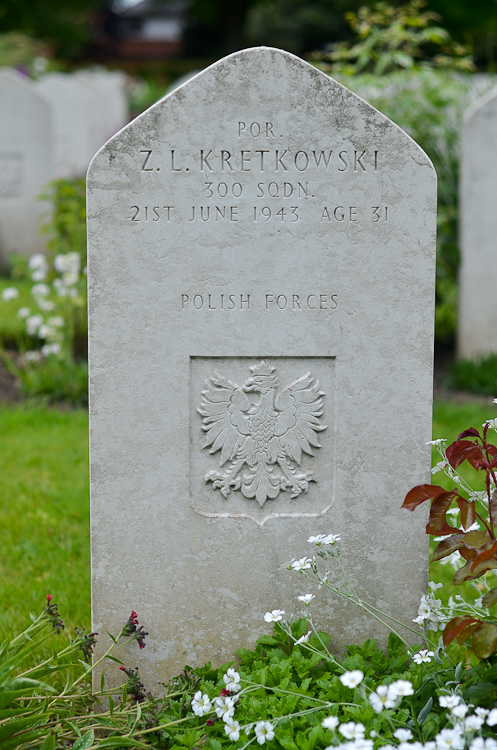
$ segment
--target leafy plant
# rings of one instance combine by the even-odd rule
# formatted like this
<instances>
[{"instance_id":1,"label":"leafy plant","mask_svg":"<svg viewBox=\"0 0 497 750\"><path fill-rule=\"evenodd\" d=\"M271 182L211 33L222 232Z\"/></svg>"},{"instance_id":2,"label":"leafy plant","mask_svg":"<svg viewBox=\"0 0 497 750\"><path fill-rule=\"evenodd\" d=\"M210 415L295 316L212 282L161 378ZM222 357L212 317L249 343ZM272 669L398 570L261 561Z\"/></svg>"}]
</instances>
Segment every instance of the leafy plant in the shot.
<instances>
[{"instance_id":1,"label":"leafy plant","mask_svg":"<svg viewBox=\"0 0 497 750\"><path fill-rule=\"evenodd\" d=\"M466 563L454 573L453 581L456 585L484 577L488 571L497 570L497 541L496 537L497 517L497 448L488 438L489 429L497 429L497 420L488 420L480 431L473 427L461 432L457 439L447 447L444 439L433 441L442 458L433 471L441 471L458 486L450 492L441 486L424 484L416 486L407 495L402 507L412 511L428 500L432 501L426 533L441 536L433 555L433 561L439 560L458 552ZM463 644L471 638L473 651L478 658L489 658L497 649L497 622L487 611L497 603L497 587L490 588L487 584L487 591L480 599L480 611L473 608L451 619L446 625L443 636L444 642L448 646L454 639ZM476 472L482 472L485 482L485 491L474 491L457 470L466 461ZM460 514L461 528L453 525L452 516Z\"/></svg>"},{"instance_id":2,"label":"leafy plant","mask_svg":"<svg viewBox=\"0 0 497 750\"><path fill-rule=\"evenodd\" d=\"M479 394L494 395L497 381L497 354L492 354L487 356L481 357L476 360L468 360L462 359L456 360L450 364L447 384L454 388Z\"/></svg>"}]
</instances>

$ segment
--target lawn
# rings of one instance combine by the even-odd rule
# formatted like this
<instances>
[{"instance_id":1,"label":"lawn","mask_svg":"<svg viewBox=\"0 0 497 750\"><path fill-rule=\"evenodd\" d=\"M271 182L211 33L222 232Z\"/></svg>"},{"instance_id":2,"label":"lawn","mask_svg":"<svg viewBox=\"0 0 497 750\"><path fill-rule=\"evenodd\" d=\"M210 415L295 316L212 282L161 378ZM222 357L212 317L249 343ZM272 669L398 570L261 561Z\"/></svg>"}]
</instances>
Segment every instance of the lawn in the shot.
<instances>
[{"instance_id":1,"label":"lawn","mask_svg":"<svg viewBox=\"0 0 497 750\"><path fill-rule=\"evenodd\" d=\"M26 624L29 612L38 613L44 604L46 594L51 593L59 604L64 618L70 628L90 625L90 585L88 447L87 412L83 409L68 410L32 405L10 406L0 405L0 462L2 478L0 568L0 634L5 635ZM434 410L434 437L445 437L452 441L462 429L471 426L479 427L486 419L497 416L497 406L438 402ZM448 583L453 572L452 568L435 563L431 577ZM439 475L433 478L435 484L439 481Z\"/></svg>"}]
</instances>

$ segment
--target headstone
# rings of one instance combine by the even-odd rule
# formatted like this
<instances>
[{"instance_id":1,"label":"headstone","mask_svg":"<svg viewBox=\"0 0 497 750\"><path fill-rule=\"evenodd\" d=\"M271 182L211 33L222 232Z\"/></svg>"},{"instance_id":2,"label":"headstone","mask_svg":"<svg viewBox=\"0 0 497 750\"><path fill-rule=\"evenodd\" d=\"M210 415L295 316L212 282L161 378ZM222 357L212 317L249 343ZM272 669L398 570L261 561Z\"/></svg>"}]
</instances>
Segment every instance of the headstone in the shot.
<instances>
[{"instance_id":1,"label":"headstone","mask_svg":"<svg viewBox=\"0 0 497 750\"><path fill-rule=\"evenodd\" d=\"M494 88L467 110L465 117L462 141L461 180L460 195L460 233L461 261L459 284L458 352L460 357L471 359L497 352L497 300L495 292L497 277L496 268L497 246L497 213L495 209L497 198L497 88Z\"/></svg>"},{"instance_id":2,"label":"headstone","mask_svg":"<svg viewBox=\"0 0 497 750\"><path fill-rule=\"evenodd\" d=\"M87 114L91 135L91 149L93 155L97 152L110 136L113 135L108 120L108 109L105 94L98 88L85 71L78 72L71 75L71 85L80 97L85 100L87 108Z\"/></svg>"},{"instance_id":3,"label":"headstone","mask_svg":"<svg viewBox=\"0 0 497 750\"><path fill-rule=\"evenodd\" d=\"M125 87L126 75L121 71L113 71L101 70L92 74L92 82L105 94L108 111L107 118L110 132L109 137L113 135L126 125L129 119L128 105Z\"/></svg>"},{"instance_id":4,"label":"headstone","mask_svg":"<svg viewBox=\"0 0 497 750\"><path fill-rule=\"evenodd\" d=\"M37 199L51 177L50 113L48 104L34 91L29 81L14 71L0 69L0 259L4 264L12 252L27 255L43 251L46 242L40 234L41 216L48 206Z\"/></svg>"},{"instance_id":5,"label":"headstone","mask_svg":"<svg viewBox=\"0 0 497 750\"><path fill-rule=\"evenodd\" d=\"M308 593L306 582L279 567L289 559L313 553L307 537L321 533L341 534L344 565L360 596L410 625L427 585L428 549L424 516L399 509L409 488L429 479L431 426L436 203L436 176L429 158L401 129L341 85L292 54L271 48L247 49L219 61L156 104L112 139L93 159L88 179L93 628L116 633L132 608L150 633L140 660L140 675L150 687L188 665L225 662L268 630L262 615L275 607L299 615L298 595ZM374 636L385 645L387 631L359 610L320 591L315 602L315 623L331 633L333 649Z\"/></svg>"},{"instance_id":6,"label":"headstone","mask_svg":"<svg viewBox=\"0 0 497 750\"><path fill-rule=\"evenodd\" d=\"M70 84L70 76L59 73L49 73L34 84L35 91L47 101L51 109L52 123L53 179L80 175L85 173L94 152L92 148L90 126L85 101Z\"/></svg>"}]
</instances>

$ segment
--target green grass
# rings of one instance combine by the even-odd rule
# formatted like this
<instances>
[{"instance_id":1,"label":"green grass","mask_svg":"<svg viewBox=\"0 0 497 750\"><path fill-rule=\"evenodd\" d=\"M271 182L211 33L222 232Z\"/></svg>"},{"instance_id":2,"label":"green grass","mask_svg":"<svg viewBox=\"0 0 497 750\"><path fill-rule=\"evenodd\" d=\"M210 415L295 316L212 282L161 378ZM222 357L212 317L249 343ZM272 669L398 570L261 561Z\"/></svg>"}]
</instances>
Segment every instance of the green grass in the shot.
<instances>
[{"instance_id":1,"label":"green grass","mask_svg":"<svg viewBox=\"0 0 497 750\"><path fill-rule=\"evenodd\" d=\"M38 614L44 606L46 594L51 593L59 604L63 618L71 626L90 626L88 433L87 412L83 409L62 411L50 407L0 405L0 461L1 483L0 570L0 635L21 629L28 620L29 613Z\"/></svg>"},{"instance_id":2,"label":"green grass","mask_svg":"<svg viewBox=\"0 0 497 750\"><path fill-rule=\"evenodd\" d=\"M29 280L15 280L3 277L0 277L0 294L5 288L14 287L18 289L20 294L17 299L6 302L0 298L0 340L6 348L17 348L19 338L25 330L25 320L19 319L16 314L21 307L27 307L31 309L33 313L38 311L30 291L34 283Z\"/></svg>"},{"instance_id":3,"label":"green grass","mask_svg":"<svg viewBox=\"0 0 497 750\"><path fill-rule=\"evenodd\" d=\"M90 589L88 445L87 411L83 409L61 411L54 407L28 405L19 406L0 405L1 526L0 531L0 637L24 627L28 620L28 612L38 613L44 605L46 594L51 593L59 604L64 619L69 627L90 625ZM497 416L497 406L463 405L440 401L435 405L433 436L454 439L466 427L479 426L487 419ZM432 566L431 578L448 584L453 574L453 568L436 563ZM456 590L461 593L468 589L469 584ZM441 475L434 475L433 480L438 484ZM471 469L466 476L471 478Z\"/></svg>"}]
</instances>

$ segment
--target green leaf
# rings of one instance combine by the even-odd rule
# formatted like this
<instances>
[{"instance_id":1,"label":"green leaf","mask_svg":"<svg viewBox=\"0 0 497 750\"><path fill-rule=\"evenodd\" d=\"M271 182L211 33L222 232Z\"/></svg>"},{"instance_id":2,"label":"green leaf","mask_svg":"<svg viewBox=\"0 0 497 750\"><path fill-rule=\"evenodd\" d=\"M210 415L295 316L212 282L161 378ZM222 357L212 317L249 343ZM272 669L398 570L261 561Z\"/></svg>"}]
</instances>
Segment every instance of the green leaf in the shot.
<instances>
[{"instance_id":1,"label":"green leaf","mask_svg":"<svg viewBox=\"0 0 497 750\"><path fill-rule=\"evenodd\" d=\"M478 658L488 658L497 650L497 624L490 622L482 622L474 632L473 637L473 651Z\"/></svg>"},{"instance_id":2,"label":"green leaf","mask_svg":"<svg viewBox=\"0 0 497 750\"><path fill-rule=\"evenodd\" d=\"M423 724L428 716L433 705L433 699L434 698L430 697L425 705L421 710L418 715L418 722L421 726Z\"/></svg>"},{"instance_id":3,"label":"green leaf","mask_svg":"<svg viewBox=\"0 0 497 750\"><path fill-rule=\"evenodd\" d=\"M108 700L109 702L109 711L111 717L113 714L114 706L115 704L113 699L110 695Z\"/></svg>"},{"instance_id":4,"label":"green leaf","mask_svg":"<svg viewBox=\"0 0 497 750\"><path fill-rule=\"evenodd\" d=\"M455 670L455 681L458 683L460 683L461 679L462 665L463 666L462 662L460 662L457 666Z\"/></svg>"},{"instance_id":5,"label":"green leaf","mask_svg":"<svg viewBox=\"0 0 497 750\"><path fill-rule=\"evenodd\" d=\"M55 735L51 732L45 739L42 744L40 750L54 750L55 748Z\"/></svg>"},{"instance_id":6,"label":"green leaf","mask_svg":"<svg viewBox=\"0 0 497 750\"><path fill-rule=\"evenodd\" d=\"M76 741L72 747L72 750L88 750L94 743L94 734L93 730L90 730Z\"/></svg>"},{"instance_id":7,"label":"green leaf","mask_svg":"<svg viewBox=\"0 0 497 750\"><path fill-rule=\"evenodd\" d=\"M150 745L143 744L143 743L130 737L122 737L116 736L114 737L109 737L99 742L96 748L104 748L127 747L134 747L141 748L144 750L150 750Z\"/></svg>"},{"instance_id":8,"label":"green leaf","mask_svg":"<svg viewBox=\"0 0 497 750\"><path fill-rule=\"evenodd\" d=\"M482 600L482 606L486 608L490 608L497 603L497 588L494 588L485 594Z\"/></svg>"}]
</instances>

